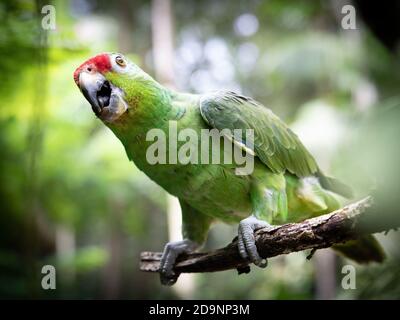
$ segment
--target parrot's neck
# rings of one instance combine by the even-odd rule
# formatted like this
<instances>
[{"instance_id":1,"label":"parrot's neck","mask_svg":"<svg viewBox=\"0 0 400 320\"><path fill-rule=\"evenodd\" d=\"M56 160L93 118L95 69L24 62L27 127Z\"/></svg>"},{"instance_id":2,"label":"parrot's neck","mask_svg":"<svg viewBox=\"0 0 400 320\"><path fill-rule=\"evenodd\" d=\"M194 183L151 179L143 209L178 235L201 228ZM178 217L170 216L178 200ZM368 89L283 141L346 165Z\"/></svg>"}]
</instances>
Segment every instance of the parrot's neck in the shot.
<instances>
[{"instance_id":1,"label":"parrot's neck","mask_svg":"<svg viewBox=\"0 0 400 320\"><path fill-rule=\"evenodd\" d=\"M126 92L124 98L128 104L128 108L127 112L114 122L106 124L117 136L124 143L128 141L132 141L133 137L140 139L150 130L154 128L162 128L167 125L169 120L177 120L184 111L184 106L174 103L175 98L180 95L161 85L148 75L144 73L139 76L114 79L110 78L111 82Z\"/></svg>"}]
</instances>

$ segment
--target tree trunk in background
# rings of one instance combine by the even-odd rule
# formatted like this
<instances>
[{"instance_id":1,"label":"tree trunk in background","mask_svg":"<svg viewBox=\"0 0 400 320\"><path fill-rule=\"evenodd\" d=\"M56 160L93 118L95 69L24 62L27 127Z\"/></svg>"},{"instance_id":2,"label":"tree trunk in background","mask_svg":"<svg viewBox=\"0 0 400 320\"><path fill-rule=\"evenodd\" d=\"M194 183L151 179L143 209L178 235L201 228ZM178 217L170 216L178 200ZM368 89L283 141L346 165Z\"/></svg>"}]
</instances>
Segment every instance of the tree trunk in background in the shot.
<instances>
[{"instance_id":1,"label":"tree trunk in background","mask_svg":"<svg viewBox=\"0 0 400 320\"><path fill-rule=\"evenodd\" d=\"M332 250L328 249L321 250L317 250L314 255L312 259L314 263L315 271L315 299L320 300L330 300L335 299L336 295L336 254Z\"/></svg>"},{"instance_id":2,"label":"tree trunk in background","mask_svg":"<svg viewBox=\"0 0 400 320\"><path fill-rule=\"evenodd\" d=\"M121 0L117 2L118 4L118 13L119 21L118 19L119 24L118 29L118 43L119 51L123 53L127 53L132 51L133 47L133 32L134 26L133 28L132 6L135 2L128 0Z\"/></svg>"},{"instance_id":3,"label":"tree trunk in background","mask_svg":"<svg viewBox=\"0 0 400 320\"><path fill-rule=\"evenodd\" d=\"M174 73L174 61L173 20L172 8L170 0L153 0L151 13L152 29L152 38L154 66L156 79L164 85L170 88L175 88ZM181 225L182 225L180 204L177 198L167 194L167 201L168 205L167 209L169 241L181 240ZM182 274L173 289L178 295L184 298L191 298L194 291L194 279L195 275L189 274Z\"/></svg>"},{"instance_id":4,"label":"tree trunk in background","mask_svg":"<svg viewBox=\"0 0 400 320\"><path fill-rule=\"evenodd\" d=\"M152 37L153 53L155 74L158 81L164 85L171 88L175 88L174 73L174 58L173 27L171 1L169 0L152 0Z\"/></svg>"},{"instance_id":5,"label":"tree trunk in background","mask_svg":"<svg viewBox=\"0 0 400 320\"><path fill-rule=\"evenodd\" d=\"M121 295L122 275L122 253L124 241L121 224L120 222L123 206L117 203L113 203L111 206L110 219L110 227L106 245L109 253L109 259L104 269L103 278L103 283L104 297L107 299L117 299ZM127 0L121 0L117 2L118 30L118 51L124 53L132 52L133 46L133 36L134 32L133 21L133 17L132 13L134 2Z\"/></svg>"}]
</instances>

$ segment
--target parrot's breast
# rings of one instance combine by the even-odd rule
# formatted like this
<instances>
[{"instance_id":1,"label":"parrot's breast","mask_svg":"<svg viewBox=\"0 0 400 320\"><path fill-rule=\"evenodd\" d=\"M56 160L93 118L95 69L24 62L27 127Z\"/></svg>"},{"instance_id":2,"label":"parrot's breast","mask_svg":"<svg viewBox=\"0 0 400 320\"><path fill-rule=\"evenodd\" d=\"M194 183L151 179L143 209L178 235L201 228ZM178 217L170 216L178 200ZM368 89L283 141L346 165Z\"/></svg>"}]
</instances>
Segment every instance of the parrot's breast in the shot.
<instances>
[{"instance_id":1,"label":"parrot's breast","mask_svg":"<svg viewBox=\"0 0 400 320\"><path fill-rule=\"evenodd\" d=\"M236 222L248 216L251 212L250 192L251 175L237 175L235 170L238 166L223 160L224 154L223 145L221 145L221 158L219 164L210 163L206 164L201 162L201 156L199 156L198 163L181 164L178 160L175 164L170 162L169 151L167 147L166 163L149 164L149 156L147 152L154 145L154 141L147 141L143 135L138 139L132 138L128 142L124 142L129 158L133 160L137 167L169 193L185 201L193 207L206 214L227 222ZM201 154L201 129L208 129L200 115L193 114L193 110L187 110L184 116L178 123L178 132L185 129L191 129L198 133L196 146ZM164 132L169 133L168 125L158 127ZM185 142L178 141L176 154ZM170 135L166 134L166 143L168 148ZM264 171L265 165L259 164Z\"/></svg>"}]
</instances>

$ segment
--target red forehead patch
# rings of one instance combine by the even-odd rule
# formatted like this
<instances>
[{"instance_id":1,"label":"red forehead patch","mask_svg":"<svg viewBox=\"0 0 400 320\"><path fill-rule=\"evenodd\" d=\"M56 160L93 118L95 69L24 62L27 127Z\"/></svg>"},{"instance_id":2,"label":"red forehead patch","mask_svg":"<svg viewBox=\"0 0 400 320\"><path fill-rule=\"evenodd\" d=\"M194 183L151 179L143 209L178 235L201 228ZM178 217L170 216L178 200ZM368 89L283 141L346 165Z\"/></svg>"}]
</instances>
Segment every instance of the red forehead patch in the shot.
<instances>
[{"instance_id":1,"label":"red forehead patch","mask_svg":"<svg viewBox=\"0 0 400 320\"><path fill-rule=\"evenodd\" d=\"M79 75L82 69L83 69L88 66L92 67L95 71L102 73L109 71L111 68L111 64L110 59L108 54L104 53L103 53L89 59L82 64L75 70L74 75L74 80L77 85L78 85Z\"/></svg>"}]
</instances>

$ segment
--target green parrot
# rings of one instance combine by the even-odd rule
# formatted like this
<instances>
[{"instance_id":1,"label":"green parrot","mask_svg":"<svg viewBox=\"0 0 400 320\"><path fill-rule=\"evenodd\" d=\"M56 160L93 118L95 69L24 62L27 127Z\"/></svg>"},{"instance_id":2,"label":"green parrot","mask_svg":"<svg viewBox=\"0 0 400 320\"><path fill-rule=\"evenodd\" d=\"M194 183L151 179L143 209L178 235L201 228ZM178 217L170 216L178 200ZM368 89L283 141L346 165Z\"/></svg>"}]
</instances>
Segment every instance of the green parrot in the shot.
<instances>
[{"instance_id":1,"label":"green parrot","mask_svg":"<svg viewBox=\"0 0 400 320\"><path fill-rule=\"evenodd\" d=\"M179 200L182 211L182 241L170 242L165 245L161 261L160 276L162 284L173 285L179 276L174 273L174 263L180 254L194 251L201 247L213 222L238 223L238 251L243 258L263 268L268 262L260 257L255 244L254 231L259 228L289 222L296 222L333 211L341 207L344 197L351 198L351 189L341 182L322 173L315 160L298 138L272 111L253 99L230 91L219 91L203 95L179 93L163 87L136 65L119 53L102 53L88 60L78 67L74 74L74 81L90 104L96 116L107 125L123 144L129 159L150 178ZM235 148L254 157L253 169L250 174L238 174L236 170L240 166L238 161L211 163L150 163L146 152L155 142L146 138L148 132L156 128L165 133L167 140L171 122L175 122L178 132L189 128L200 136L203 129L232 130L253 130L253 136L231 135L229 139ZM335 246L335 249L358 262L382 261L385 257L382 249L373 236L364 236L358 240ZM178 140L176 148L186 143Z\"/></svg>"}]
</instances>

